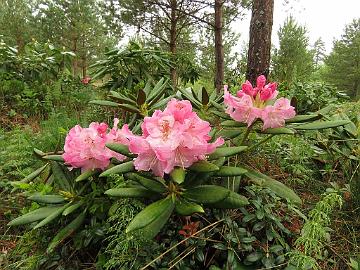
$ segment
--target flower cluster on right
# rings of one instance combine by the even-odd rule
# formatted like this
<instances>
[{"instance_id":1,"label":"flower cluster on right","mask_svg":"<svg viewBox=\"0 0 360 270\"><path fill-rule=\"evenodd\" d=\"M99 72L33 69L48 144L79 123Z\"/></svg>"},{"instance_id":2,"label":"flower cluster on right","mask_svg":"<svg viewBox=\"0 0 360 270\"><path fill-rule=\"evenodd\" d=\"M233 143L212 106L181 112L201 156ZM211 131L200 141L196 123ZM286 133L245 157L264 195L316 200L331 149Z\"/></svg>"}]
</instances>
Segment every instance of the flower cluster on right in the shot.
<instances>
[{"instance_id":1,"label":"flower cluster on right","mask_svg":"<svg viewBox=\"0 0 360 270\"><path fill-rule=\"evenodd\" d=\"M236 97L230 94L226 85L224 91L224 103L227 107L226 112L236 121L247 123L248 127L252 125L256 119L260 119L264 122L262 129L264 130L268 128L277 128L285 125L285 120L293 118L296 113L294 107L290 105L290 100L283 98L275 99L278 93L276 83L272 83L266 84L266 77L262 75L257 78L257 84L254 88L248 80L242 85L242 89L237 92Z\"/></svg>"}]
</instances>

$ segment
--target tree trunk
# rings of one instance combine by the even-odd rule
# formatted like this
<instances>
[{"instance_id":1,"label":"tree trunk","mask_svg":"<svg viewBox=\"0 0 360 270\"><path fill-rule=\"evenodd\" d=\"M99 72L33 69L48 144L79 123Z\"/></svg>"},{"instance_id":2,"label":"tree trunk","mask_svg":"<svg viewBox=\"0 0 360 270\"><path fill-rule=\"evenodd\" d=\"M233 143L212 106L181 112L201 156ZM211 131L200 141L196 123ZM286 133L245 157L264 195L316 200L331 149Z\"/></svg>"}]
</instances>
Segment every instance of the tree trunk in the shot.
<instances>
[{"instance_id":1,"label":"tree trunk","mask_svg":"<svg viewBox=\"0 0 360 270\"><path fill-rule=\"evenodd\" d=\"M222 8L223 4L223 0L215 0L215 23L214 27L215 37L215 63L216 67L215 80L215 85L217 93L219 93L222 91L224 78L224 53L222 37L223 23L223 12Z\"/></svg>"},{"instance_id":2,"label":"tree trunk","mask_svg":"<svg viewBox=\"0 0 360 270\"><path fill-rule=\"evenodd\" d=\"M268 76L269 72L270 61L271 39L272 26L273 22L273 18L274 0L253 0L252 9L252 15L250 25L249 46L246 78L255 86L257 76L262 75Z\"/></svg>"},{"instance_id":3,"label":"tree trunk","mask_svg":"<svg viewBox=\"0 0 360 270\"><path fill-rule=\"evenodd\" d=\"M173 59L175 60L176 56L177 46L176 42L177 36L177 18L176 14L177 4L177 0L171 0L171 14L170 39L169 48ZM172 84L174 91L176 91L177 87L177 72L176 67L171 67L170 69L170 73Z\"/></svg>"}]
</instances>

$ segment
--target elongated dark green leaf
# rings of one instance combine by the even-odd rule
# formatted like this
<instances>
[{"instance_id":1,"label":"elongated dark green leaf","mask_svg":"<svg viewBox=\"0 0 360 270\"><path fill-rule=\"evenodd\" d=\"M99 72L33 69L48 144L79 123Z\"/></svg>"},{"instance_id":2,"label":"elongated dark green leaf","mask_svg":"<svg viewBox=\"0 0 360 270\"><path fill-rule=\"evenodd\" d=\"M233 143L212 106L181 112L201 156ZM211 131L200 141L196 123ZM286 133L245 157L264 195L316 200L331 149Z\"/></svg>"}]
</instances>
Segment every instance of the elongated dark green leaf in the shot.
<instances>
[{"instance_id":1,"label":"elongated dark green leaf","mask_svg":"<svg viewBox=\"0 0 360 270\"><path fill-rule=\"evenodd\" d=\"M183 96L187 98L196 108L200 109L202 106L202 104L198 101L188 92L189 88L183 89L179 88L179 90Z\"/></svg>"},{"instance_id":2,"label":"elongated dark green leaf","mask_svg":"<svg viewBox=\"0 0 360 270\"><path fill-rule=\"evenodd\" d=\"M27 176L23 179L18 182L24 183L27 183L31 181L41 174L45 169L48 165L47 163L46 165L45 165L38 169L33 172Z\"/></svg>"},{"instance_id":3,"label":"elongated dark green leaf","mask_svg":"<svg viewBox=\"0 0 360 270\"><path fill-rule=\"evenodd\" d=\"M111 95L111 97L113 97L121 101L121 103L125 103L135 106L138 104L133 100L115 91L110 91Z\"/></svg>"},{"instance_id":4,"label":"elongated dark green leaf","mask_svg":"<svg viewBox=\"0 0 360 270\"><path fill-rule=\"evenodd\" d=\"M309 122L323 118L322 117L322 116L318 114L311 114L309 115L296 115L295 117L286 120L286 123L294 123Z\"/></svg>"},{"instance_id":5,"label":"elongated dark green leaf","mask_svg":"<svg viewBox=\"0 0 360 270\"><path fill-rule=\"evenodd\" d=\"M269 128L263 131L261 131L261 133L268 134L288 134L292 135L296 133L295 132L293 129L282 127L278 128Z\"/></svg>"},{"instance_id":6,"label":"elongated dark green leaf","mask_svg":"<svg viewBox=\"0 0 360 270\"><path fill-rule=\"evenodd\" d=\"M86 214L85 211L84 211L70 223L58 232L57 234L52 240L49 245L47 249L47 253L49 253L53 252L56 247L69 236L75 232L83 223L85 219Z\"/></svg>"},{"instance_id":7,"label":"elongated dark green leaf","mask_svg":"<svg viewBox=\"0 0 360 270\"><path fill-rule=\"evenodd\" d=\"M167 104L170 99L174 98L174 95L172 95L168 97L163 99L156 103L157 104L152 105L151 110L153 110L158 109L163 107Z\"/></svg>"},{"instance_id":8,"label":"elongated dark green leaf","mask_svg":"<svg viewBox=\"0 0 360 270\"><path fill-rule=\"evenodd\" d=\"M93 170L88 170L80 174L75 180L75 182L79 182L85 180L94 175L98 173L100 171L95 169Z\"/></svg>"},{"instance_id":9,"label":"elongated dark green leaf","mask_svg":"<svg viewBox=\"0 0 360 270\"><path fill-rule=\"evenodd\" d=\"M239 129L224 129L216 133L216 136L219 137L227 138L231 139L237 137L241 134L243 133L243 131Z\"/></svg>"},{"instance_id":10,"label":"elongated dark green leaf","mask_svg":"<svg viewBox=\"0 0 360 270\"><path fill-rule=\"evenodd\" d=\"M115 102L111 101L103 100L93 100L88 103L90 104L103 106L118 107L119 105L119 104Z\"/></svg>"},{"instance_id":11,"label":"elongated dark green leaf","mask_svg":"<svg viewBox=\"0 0 360 270\"><path fill-rule=\"evenodd\" d=\"M64 162L64 160L62 156L63 155L46 155L41 157L43 158L43 159L55 161L62 162Z\"/></svg>"},{"instance_id":12,"label":"elongated dark green leaf","mask_svg":"<svg viewBox=\"0 0 360 270\"><path fill-rule=\"evenodd\" d=\"M225 127L245 127L248 125L245 123L239 122L232 120L226 120L222 122L221 121L221 125Z\"/></svg>"},{"instance_id":13,"label":"elongated dark green leaf","mask_svg":"<svg viewBox=\"0 0 360 270\"><path fill-rule=\"evenodd\" d=\"M136 181L149 190L154 191L152 192L162 193L166 192L167 189L166 188L162 183L155 179L148 178L140 175L137 173L128 173L124 176L127 178Z\"/></svg>"},{"instance_id":14,"label":"elongated dark green leaf","mask_svg":"<svg viewBox=\"0 0 360 270\"><path fill-rule=\"evenodd\" d=\"M54 181L56 184L61 190L70 191L72 190L72 187L69 181L69 180L62 169L62 168L57 162L53 161L51 162L52 172L52 173L54 177Z\"/></svg>"},{"instance_id":15,"label":"elongated dark green leaf","mask_svg":"<svg viewBox=\"0 0 360 270\"><path fill-rule=\"evenodd\" d=\"M8 223L8 226L15 226L22 225L34 222L35 221L41 220L52 214L54 212L63 207L62 204L61 206L57 206L43 207L35 210L31 212L25 214L12 220L12 221Z\"/></svg>"},{"instance_id":16,"label":"elongated dark green leaf","mask_svg":"<svg viewBox=\"0 0 360 270\"><path fill-rule=\"evenodd\" d=\"M305 124L295 126L292 128L299 130L315 130L331 128L345 125L350 123L352 121L344 120L338 120L336 121L330 121L316 122Z\"/></svg>"},{"instance_id":17,"label":"elongated dark green leaf","mask_svg":"<svg viewBox=\"0 0 360 270\"><path fill-rule=\"evenodd\" d=\"M28 197L26 197L30 200L41 203L45 203L54 204L61 203L65 202L65 198L63 196L59 195L47 195L39 194L35 194Z\"/></svg>"},{"instance_id":18,"label":"elongated dark green leaf","mask_svg":"<svg viewBox=\"0 0 360 270\"><path fill-rule=\"evenodd\" d=\"M161 94L162 90L164 90L164 89L166 85L164 82L164 78L163 78L159 80L154 87L150 92L146 100L150 105L150 103L152 100L153 99L160 94Z\"/></svg>"},{"instance_id":19,"label":"elongated dark green leaf","mask_svg":"<svg viewBox=\"0 0 360 270\"><path fill-rule=\"evenodd\" d=\"M107 147L112 150L128 157L135 157L135 155L130 152L128 146L126 145L121 144L117 143L107 143L106 146Z\"/></svg>"},{"instance_id":20,"label":"elongated dark green leaf","mask_svg":"<svg viewBox=\"0 0 360 270\"><path fill-rule=\"evenodd\" d=\"M108 176L112 174L121 174L133 171L134 169L133 161L128 161L130 162L123 163L115 166L107 170L100 174L100 177L104 177Z\"/></svg>"},{"instance_id":21,"label":"elongated dark green leaf","mask_svg":"<svg viewBox=\"0 0 360 270\"><path fill-rule=\"evenodd\" d=\"M174 204L175 203L171 202L172 205L164 210L162 213L151 222L144 227L138 230L138 231L143 238L147 239L151 239L155 237L160 231L166 223L170 217L174 209Z\"/></svg>"},{"instance_id":22,"label":"elongated dark green leaf","mask_svg":"<svg viewBox=\"0 0 360 270\"><path fill-rule=\"evenodd\" d=\"M183 197L195 202L208 204L211 203L215 203L224 199L229 196L230 190L220 186L210 185L203 185L198 187L190 188L188 189L183 192Z\"/></svg>"},{"instance_id":23,"label":"elongated dark green leaf","mask_svg":"<svg viewBox=\"0 0 360 270\"><path fill-rule=\"evenodd\" d=\"M192 171L201 172L211 172L219 170L219 167L214 164L209 162L205 160L201 160L195 163L191 166L188 169Z\"/></svg>"},{"instance_id":24,"label":"elongated dark green leaf","mask_svg":"<svg viewBox=\"0 0 360 270\"><path fill-rule=\"evenodd\" d=\"M190 202L186 200L183 198L179 198L175 203L175 211L179 214L184 216L188 216L193 214L194 213L204 213L204 209L198 204L193 202Z\"/></svg>"},{"instance_id":25,"label":"elongated dark green leaf","mask_svg":"<svg viewBox=\"0 0 360 270\"><path fill-rule=\"evenodd\" d=\"M67 204L62 206L62 207L55 211L44 219L37 224L34 228L35 229L39 228L48 224L51 222L55 219L62 214L65 209L70 206L71 203L69 203Z\"/></svg>"},{"instance_id":26,"label":"elongated dark green leaf","mask_svg":"<svg viewBox=\"0 0 360 270\"><path fill-rule=\"evenodd\" d=\"M126 229L126 233L137 230L143 228L148 225L155 220L162 216L163 213L171 213L174 207L174 204L171 197L169 196L161 200L155 202L149 205L134 217L134 218L127 227Z\"/></svg>"},{"instance_id":27,"label":"elongated dark green leaf","mask_svg":"<svg viewBox=\"0 0 360 270\"><path fill-rule=\"evenodd\" d=\"M231 120L229 119L231 119L230 116L222 111L219 111L215 109L211 109L210 112L215 115L223 119ZM215 104L212 100L211 103L211 104Z\"/></svg>"},{"instance_id":28,"label":"elongated dark green leaf","mask_svg":"<svg viewBox=\"0 0 360 270\"><path fill-rule=\"evenodd\" d=\"M35 154L41 157L47 154L44 153L44 152L36 148L33 149L33 150Z\"/></svg>"},{"instance_id":29,"label":"elongated dark green leaf","mask_svg":"<svg viewBox=\"0 0 360 270\"><path fill-rule=\"evenodd\" d=\"M223 177L232 176L237 176L245 174L247 171L246 169L242 167L237 167L223 166L217 171L216 171L214 175Z\"/></svg>"},{"instance_id":30,"label":"elongated dark green leaf","mask_svg":"<svg viewBox=\"0 0 360 270\"><path fill-rule=\"evenodd\" d=\"M239 208L249 204L248 200L246 197L234 192L230 191L229 195L224 199L215 203L211 204L211 207L217 208L230 209Z\"/></svg>"},{"instance_id":31,"label":"elongated dark green leaf","mask_svg":"<svg viewBox=\"0 0 360 270\"><path fill-rule=\"evenodd\" d=\"M118 104L119 107L127 111L135 113L140 113L140 110L136 107L129 104L121 103L123 104Z\"/></svg>"},{"instance_id":32,"label":"elongated dark green leaf","mask_svg":"<svg viewBox=\"0 0 360 270\"><path fill-rule=\"evenodd\" d=\"M209 155L209 160L217 159L223 157L227 157L235 155L247 149L247 146L239 146L235 147L225 147L217 148L213 153Z\"/></svg>"},{"instance_id":33,"label":"elongated dark green leaf","mask_svg":"<svg viewBox=\"0 0 360 270\"><path fill-rule=\"evenodd\" d=\"M129 188L115 188L105 191L105 194L110 196L126 198L135 198L150 197L154 195L155 193L145 188L142 188L133 187Z\"/></svg>"},{"instance_id":34,"label":"elongated dark green leaf","mask_svg":"<svg viewBox=\"0 0 360 270\"><path fill-rule=\"evenodd\" d=\"M302 202L300 198L293 190L282 183L276 180L271 178L268 176L256 171L249 168L247 168L248 172L244 174L256 184L270 189L275 192L278 196L283 198L288 199L293 202L301 204L301 202Z\"/></svg>"},{"instance_id":35,"label":"elongated dark green leaf","mask_svg":"<svg viewBox=\"0 0 360 270\"><path fill-rule=\"evenodd\" d=\"M82 200L81 200L77 202L72 202L72 204L63 211L62 215L66 216L72 213L82 206L85 202Z\"/></svg>"}]
</instances>

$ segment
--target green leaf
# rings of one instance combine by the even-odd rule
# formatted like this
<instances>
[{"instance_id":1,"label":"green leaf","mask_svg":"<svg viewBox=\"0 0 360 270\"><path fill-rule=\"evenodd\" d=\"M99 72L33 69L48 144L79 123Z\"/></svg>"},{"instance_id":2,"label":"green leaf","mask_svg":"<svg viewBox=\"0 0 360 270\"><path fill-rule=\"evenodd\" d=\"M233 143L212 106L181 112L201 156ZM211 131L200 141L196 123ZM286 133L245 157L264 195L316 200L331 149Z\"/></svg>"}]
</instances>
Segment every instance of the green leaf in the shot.
<instances>
[{"instance_id":1,"label":"green leaf","mask_svg":"<svg viewBox=\"0 0 360 270\"><path fill-rule=\"evenodd\" d=\"M296 133L295 132L293 129L291 129L283 127L279 128L269 128L263 131L261 131L261 133L268 134L288 134L292 135Z\"/></svg>"},{"instance_id":2,"label":"green leaf","mask_svg":"<svg viewBox=\"0 0 360 270\"><path fill-rule=\"evenodd\" d=\"M136 181L149 190L150 190L157 193L163 193L167 191L166 186L159 181L155 179L148 178L140 175L137 173L129 173L124 176L127 178Z\"/></svg>"},{"instance_id":3,"label":"green leaf","mask_svg":"<svg viewBox=\"0 0 360 270\"><path fill-rule=\"evenodd\" d=\"M162 94L162 92L165 88L166 84L168 80L165 81L165 84L164 82L164 78L162 78L162 79L158 81L154 87L150 92L146 101L150 104L152 104L151 101L157 97Z\"/></svg>"},{"instance_id":4,"label":"green leaf","mask_svg":"<svg viewBox=\"0 0 360 270\"><path fill-rule=\"evenodd\" d=\"M146 239L151 239L155 237L166 223L170 217L172 213L174 208L174 204L172 202L172 206L168 208L164 211L156 218L154 220L144 227L138 230L142 237Z\"/></svg>"},{"instance_id":5,"label":"green leaf","mask_svg":"<svg viewBox=\"0 0 360 270\"><path fill-rule=\"evenodd\" d=\"M12 221L8 223L8 226L16 226L31 223L45 218L50 215L55 211L62 208L62 206L51 206L47 207L43 207L35 210L31 212L25 214L12 220Z\"/></svg>"},{"instance_id":6,"label":"green leaf","mask_svg":"<svg viewBox=\"0 0 360 270\"><path fill-rule=\"evenodd\" d=\"M235 155L247 149L249 147L245 146L239 146L235 147L225 147L217 148L213 153L209 155L209 160L212 160L217 159L223 157L227 157Z\"/></svg>"},{"instance_id":7,"label":"green leaf","mask_svg":"<svg viewBox=\"0 0 360 270\"><path fill-rule=\"evenodd\" d=\"M230 191L229 195L224 199L215 203L214 203L209 206L216 208L230 209L234 209L242 207L249 204L248 199L244 196L232 191Z\"/></svg>"},{"instance_id":8,"label":"green leaf","mask_svg":"<svg viewBox=\"0 0 360 270\"><path fill-rule=\"evenodd\" d=\"M52 163L51 161L52 172L54 179L55 182L61 190L70 191L72 191L72 188L70 183L61 167L57 162L53 161Z\"/></svg>"},{"instance_id":9,"label":"green leaf","mask_svg":"<svg viewBox=\"0 0 360 270\"><path fill-rule=\"evenodd\" d=\"M33 149L33 150L35 154L39 156L40 157L44 156L45 155L46 155L44 152L36 148Z\"/></svg>"},{"instance_id":10,"label":"green leaf","mask_svg":"<svg viewBox=\"0 0 360 270\"><path fill-rule=\"evenodd\" d=\"M121 103L123 104L118 104L119 107L127 111L135 113L140 113L140 110L136 107L129 104Z\"/></svg>"},{"instance_id":11,"label":"green leaf","mask_svg":"<svg viewBox=\"0 0 360 270\"><path fill-rule=\"evenodd\" d=\"M154 193L154 192L147 190L149 189L134 187L130 187L132 188L115 188L105 191L105 194L110 196L126 198L135 198L150 197L155 194Z\"/></svg>"},{"instance_id":12,"label":"green leaf","mask_svg":"<svg viewBox=\"0 0 360 270\"><path fill-rule=\"evenodd\" d=\"M17 182L26 183L27 183L31 181L41 174L45 169L48 165L47 163L46 165L45 165L31 173L23 179Z\"/></svg>"},{"instance_id":13,"label":"green leaf","mask_svg":"<svg viewBox=\"0 0 360 270\"><path fill-rule=\"evenodd\" d=\"M351 123L351 121L345 120L339 120L335 121L330 121L316 122L305 124L295 126L292 128L299 130L314 130L330 128L346 125L350 123Z\"/></svg>"},{"instance_id":14,"label":"green leaf","mask_svg":"<svg viewBox=\"0 0 360 270\"><path fill-rule=\"evenodd\" d=\"M311 114L309 115L297 115L294 117L285 121L287 123L294 123L309 122L323 118L322 117L322 116L318 114Z\"/></svg>"},{"instance_id":15,"label":"green leaf","mask_svg":"<svg viewBox=\"0 0 360 270\"><path fill-rule=\"evenodd\" d=\"M59 195L49 195L36 194L29 196L28 199L39 203L46 203L53 204L62 203L66 200L65 199L63 196Z\"/></svg>"},{"instance_id":16,"label":"green leaf","mask_svg":"<svg viewBox=\"0 0 360 270\"><path fill-rule=\"evenodd\" d=\"M182 168L178 167L174 169L173 170L170 174L171 179L175 182L179 184L182 184L184 182L185 178L185 170Z\"/></svg>"},{"instance_id":17,"label":"green leaf","mask_svg":"<svg viewBox=\"0 0 360 270\"><path fill-rule=\"evenodd\" d=\"M194 213L204 213L204 210L200 205L193 202L190 202L182 198L179 198L175 203L175 211L179 214L185 216L189 216L193 214Z\"/></svg>"},{"instance_id":18,"label":"green leaf","mask_svg":"<svg viewBox=\"0 0 360 270\"><path fill-rule=\"evenodd\" d=\"M130 152L128 146L126 145L121 144L117 143L108 143L107 142L106 147L113 151L117 152L128 157L135 157L135 155Z\"/></svg>"},{"instance_id":19,"label":"green leaf","mask_svg":"<svg viewBox=\"0 0 360 270\"><path fill-rule=\"evenodd\" d=\"M85 202L82 200L79 201L74 203L73 201L71 205L64 210L62 214L62 215L66 216L70 214L82 206Z\"/></svg>"},{"instance_id":20,"label":"green leaf","mask_svg":"<svg viewBox=\"0 0 360 270\"><path fill-rule=\"evenodd\" d=\"M64 160L62 156L63 155L46 155L41 157L43 158L43 159L55 161L62 162L64 162Z\"/></svg>"},{"instance_id":21,"label":"green leaf","mask_svg":"<svg viewBox=\"0 0 360 270\"><path fill-rule=\"evenodd\" d=\"M218 202L224 199L229 196L230 190L220 186L210 185L204 185L192 188L191 188L184 191L182 195L186 198L190 200L195 202L209 204Z\"/></svg>"},{"instance_id":22,"label":"green leaf","mask_svg":"<svg viewBox=\"0 0 360 270\"><path fill-rule=\"evenodd\" d=\"M98 173L100 171L95 169L94 169L92 170L88 170L80 174L75 180L75 182L79 182L85 180L94 175Z\"/></svg>"},{"instance_id":23,"label":"green leaf","mask_svg":"<svg viewBox=\"0 0 360 270\"><path fill-rule=\"evenodd\" d=\"M134 218L127 227L126 229L126 233L128 233L145 227L155 221L164 216L164 213L166 213L165 217L166 216L170 216L170 215L174 208L174 204L171 197L169 196L161 200L155 202L149 205L134 217Z\"/></svg>"},{"instance_id":24,"label":"green leaf","mask_svg":"<svg viewBox=\"0 0 360 270\"><path fill-rule=\"evenodd\" d=\"M90 104L103 106L118 107L119 105L119 103L113 102L114 101L100 100L93 100L88 103Z\"/></svg>"},{"instance_id":25,"label":"green leaf","mask_svg":"<svg viewBox=\"0 0 360 270\"><path fill-rule=\"evenodd\" d=\"M250 254L246 257L247 262L248 261L251 262L255 262L259 260L263 257L263 254L259 252L254 252Z\"/></svg>"},{"instance_id":26,"label":"green leaf","mask_svg":"<svg viewBox=\"0 0 360 270\"><path fill-rule=\"evenodd\" d=\"M85 211L84 211L70 223L65 227L58 232L57 234L52 240L49 245L47 249L47 253L52 253L55 248L69 236L71 235L81 226L85 219L86 213Z\"/></svg>"},{"instance_id":27,"label":"green leaf","mask_svg":"<svg viewBox=\"0 0 360 270\"><path fill-rule=\"evenodd\" d=\"M191 166L188 169L192 171L201 172L211 172L219 170L219 167L214 164L209 162L205 160L201 160L195 163Z\"/></svg>"},{"instance_id":28,"label":"green leaf","mask_svg":"<svg viewBox=\"0 0 360 270\"><path fill-rule=\"evenodd\" d=\"M237 176L245 174L247 171L246 169L242 167L238 167L222 166L219 170L215 172L215 176L227 177L228 176Z\"/></svg>"},{"instance_id":29,"label":"green leaf","mask_svg":"<svg viewBox=\"0 0 360 270\"><path fill-rule=\"evenodd\" d=\"M130 162L123 163L115 166L109 169L108 169L99 175L99 177L106 177L112 174L121 174L133 171L134 169L133 161L128 161Z\"/></svg>"},{"instance_id":30,"label":"green leaf","mask_svg":"<svg viewBox=\"0 0 360 270\"><path fill-rule=\"evenodd\" d=\"M232 139L237 137L244 132L243 131L243 130L238 129L234 129L230 130L223 129L216 133L217 138L218 137L222 137Z\"/></svg>"},{"instance_id":31,"label":"green leaf","mask_svg":"<svg viewBox=\"0 0 360 270\"><path fill-rule=\"evenodd\" d=\"M40 222L33 228L35 229L39 228L48 224L63 213L63 211L72 203L68 203L68 204L62 206L62 207L55 211Z\"/></svg>"},{"instance_id":32,"label":"green leaf","mask_svg":"<svg viewBox=\"0 0 360 270\"><path fill-rule=\"evenodd\" d=\"M129 98L115 91L110 91L111 97L113 97L119 100L123 103L131 104L132 105L136 106L136 102Z\"/></svg>"},{"instance_id":33,"label":"green leaf","mask_svg":"<svg viewBox=\"0 0 360 270\"><path fill-rule=\"evenodd\" d=\"M222 122L221 121L221 126L228 127L245 127L248 125L245 123L239 122L232 120L226 120Z\"/></svg>"},{"instance_id":34,"label":"green leaf","mask_svg":"<svg viewBox=\"0 0 360 270\"><path fill-rule=\"evenodd\" d=\"M296 203L301 204L302 202L300 197L291 189L282 183L274 179L270 178L270 177L259 172L253 170L249 168L247 168L248 172L244 174L249 178L256 184L270 189L276 193L279 196L283 198L288 199L293 202Z\"/></svg>"}]
</instances>

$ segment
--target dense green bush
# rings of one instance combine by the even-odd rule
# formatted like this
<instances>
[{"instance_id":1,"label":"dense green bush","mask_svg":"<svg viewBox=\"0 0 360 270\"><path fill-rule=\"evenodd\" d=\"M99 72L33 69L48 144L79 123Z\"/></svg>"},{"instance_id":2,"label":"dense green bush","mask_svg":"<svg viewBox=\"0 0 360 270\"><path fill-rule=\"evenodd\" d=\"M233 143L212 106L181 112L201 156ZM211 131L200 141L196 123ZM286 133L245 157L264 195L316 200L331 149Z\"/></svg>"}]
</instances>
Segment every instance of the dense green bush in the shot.
<instances>
[{"instance_id":1,"label":"dense green bush","mask_svg":"<svg viewBox=\"0 0 360 270\"><path fill-rule=\"evenodd\" d=\"M286 84L280 86L281 91L280 92L281 96L286 96L294 98L294 104L298 113L313 112L317 111L322 108L328 105L332 104L336 104L347 99L346 94L340 91L335 87L326 83L322 82L313 82L296 82L291 85L287 88Z\"/></svg>"}]
</instances>

